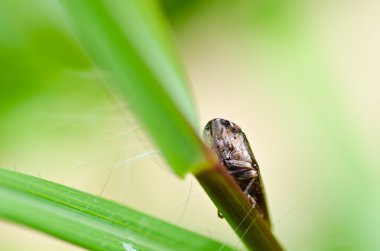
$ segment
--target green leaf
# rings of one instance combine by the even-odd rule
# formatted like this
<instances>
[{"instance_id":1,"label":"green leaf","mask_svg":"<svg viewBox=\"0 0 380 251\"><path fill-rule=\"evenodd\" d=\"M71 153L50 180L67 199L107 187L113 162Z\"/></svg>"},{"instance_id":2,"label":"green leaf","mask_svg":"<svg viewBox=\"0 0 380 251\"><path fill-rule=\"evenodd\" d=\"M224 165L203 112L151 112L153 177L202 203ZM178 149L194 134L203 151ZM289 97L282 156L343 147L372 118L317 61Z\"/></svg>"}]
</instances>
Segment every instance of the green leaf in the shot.
<instances>
[{"instance_id":1,"label":"green leaf","mask_svg":"<svg viewBox=\"0 0 380 251\"><path fill-rule=\"evenodd\" d=\"M81 192L59 184L0 168L0 216L32 227L91 250L123 250L127 247L143 250L216 250L222 247L226 250L233 250L215 241L134 210L107 200Z\"/></svg>"},{"instance_id":2,"label":"green leaf","mask_svg":"<svg viewBox=\"0 0 380 251\"><path fill-rule=\"evenodd\" d=\"M208 165L204 147L195 130L198 125L184 74L181 68L171 41L167 27L154 1L83 1L69 0L61 2L68 8L68 16L74 28L95 62L103 69L118 93L124 97L141 120L171 166L178 175L182 176L188 172L195 172L205 169Z\"/></svg>"}]
</instances>

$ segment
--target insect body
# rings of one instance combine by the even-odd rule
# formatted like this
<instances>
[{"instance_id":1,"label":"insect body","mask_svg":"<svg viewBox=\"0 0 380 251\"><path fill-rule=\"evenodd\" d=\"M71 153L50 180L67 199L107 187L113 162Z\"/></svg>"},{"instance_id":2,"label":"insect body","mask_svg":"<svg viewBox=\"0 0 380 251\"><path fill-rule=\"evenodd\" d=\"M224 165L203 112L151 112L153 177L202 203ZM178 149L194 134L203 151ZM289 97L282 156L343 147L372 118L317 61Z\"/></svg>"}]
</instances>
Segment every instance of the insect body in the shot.
<instances>
[{"instance_id":1,"label":"insect body","mask_svg":"<svg viewBox=\"0 0 380 251\"><path fill-rule=\"evenodd\" d=\"M270 224L269 216L265 198L264 188L261 179L258 165L245 135L242 131L239 126L227 120L217 118L208 122L205 127L203 133L204 140L218 156L219 160L247 196L252 205L266 221Z\"/></svg>"}]
</instances>

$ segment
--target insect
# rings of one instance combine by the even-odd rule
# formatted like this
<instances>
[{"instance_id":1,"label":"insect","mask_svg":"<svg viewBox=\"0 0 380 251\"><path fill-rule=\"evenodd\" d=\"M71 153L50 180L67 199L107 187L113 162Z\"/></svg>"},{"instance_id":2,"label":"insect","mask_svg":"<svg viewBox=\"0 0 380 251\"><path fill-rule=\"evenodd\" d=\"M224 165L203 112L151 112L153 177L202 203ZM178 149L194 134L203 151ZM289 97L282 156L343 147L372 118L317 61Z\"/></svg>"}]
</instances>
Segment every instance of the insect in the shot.
<instances>
[{"instance_id":1,"label":"insect","mask_svg":"<svg viewBox=\"0 0 380 251\"><path fill-rule=\"evenodd\" d=\"M270 225L270 221L266 202L264 189L260 174L259 167L245 135L239 126L227 120L219 118L217 118L208 122L205 127L203 133L203 138L205 142L216 154L220 162L234 179L251 203L254 208L258 211L260 216ZM219 217L223 217L218 211Z\"/></svg>"}]
</instances>

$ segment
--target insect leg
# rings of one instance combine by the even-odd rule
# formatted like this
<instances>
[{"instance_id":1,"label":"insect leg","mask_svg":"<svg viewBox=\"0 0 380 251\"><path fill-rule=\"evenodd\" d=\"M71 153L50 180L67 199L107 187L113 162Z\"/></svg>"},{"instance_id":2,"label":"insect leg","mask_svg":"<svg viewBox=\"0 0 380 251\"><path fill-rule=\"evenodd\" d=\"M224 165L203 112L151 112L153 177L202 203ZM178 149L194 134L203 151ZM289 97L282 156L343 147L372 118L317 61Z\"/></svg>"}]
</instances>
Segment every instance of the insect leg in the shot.
<instances>
[{"instance_id":1,"label":"insect leg","mask_svg":"<svg viewBox=\"0 0 380 251\"><path fill-rule=\"evenodd\" d=\"M248 195L252 187L255 180L255 178L252 178L246 187L244 191L245 194Z\"/></svg>"},{"instance_id":2,"label":"insect leg","mask_svg":"<svg viewBox=\"0 0 380 251\"><path fill-rule=\"evenodd\" d=\"M255 179L256 178L252 178L248 184L244 191L244 195L245 193L246 195L254 208L255 208L257 203L256 201L249 193L254 183Z\"/></svg>"},{"instance_id":3,"label":"insect leg","mask_svg":"<svg viewBox=\"0 0 380 251\"><path fill-rule=\"evenodd\" d=\"M252 205L253 208L257 208L256 207L257 202L256 201L251 195L247 194L247 196Z\"/></svg>"}]
</instances>

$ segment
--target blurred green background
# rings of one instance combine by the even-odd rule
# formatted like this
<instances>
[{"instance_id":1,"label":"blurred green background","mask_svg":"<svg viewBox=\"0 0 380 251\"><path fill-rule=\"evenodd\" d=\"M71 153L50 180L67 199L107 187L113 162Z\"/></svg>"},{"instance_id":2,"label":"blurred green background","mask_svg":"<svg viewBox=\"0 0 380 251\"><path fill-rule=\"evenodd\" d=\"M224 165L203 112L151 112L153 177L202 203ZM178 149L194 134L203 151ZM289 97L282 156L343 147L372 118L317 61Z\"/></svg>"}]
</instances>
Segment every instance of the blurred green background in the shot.
<instances>
[{"instance_id":1,"label":"blurred green background","mask_svg":"<svg viewBox=\"0 0 380 251\"><path fill-rule=\"evenodd\" d=\"M378 108L380 104L380 34L378 29L380 5L379 1L287 1L275 0L253 1L180 1L166 0L161 3L172 29L174 38L192 84L193 94L202 126L210 119L220 117L232 120L241 126L246 133L261 167L276 235L288 250L380 250L377 227L380 223L379 177L380 119ZM144 134L144 128L108 88L104 74L92 62L69 28L59 1L48 0L32 1L6 1L0 1L0 166L44 178L112 199L192 230L233 245L241 246L230 227L216 216L216 209L194 179L190 176L180 181L166 166L156 148ZM82 250L30 229L1 220L0 225L0 250Z\"/></svg>"}]
</instances>

